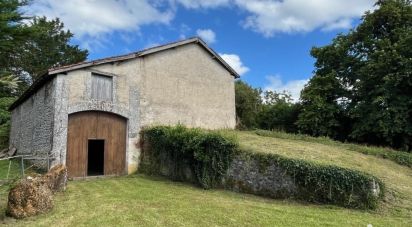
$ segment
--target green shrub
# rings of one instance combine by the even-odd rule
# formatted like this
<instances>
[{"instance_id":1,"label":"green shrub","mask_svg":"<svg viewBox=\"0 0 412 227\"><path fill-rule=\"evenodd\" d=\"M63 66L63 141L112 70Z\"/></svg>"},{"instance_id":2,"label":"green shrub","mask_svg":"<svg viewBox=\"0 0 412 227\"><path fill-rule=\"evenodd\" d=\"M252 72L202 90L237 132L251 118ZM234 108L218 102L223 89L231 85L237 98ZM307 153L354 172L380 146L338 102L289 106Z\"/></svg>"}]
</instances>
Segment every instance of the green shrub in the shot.
<instances>
[{"instance_id":1,"label":"green shrub","mask_svg":"<svg viewBox=\"0 0 412 227\"><path fill-rule=\"evenodd\" d=\"M194 175L194 181L200 186L206 189L215 187L220 184L224 175L229 167L230 163L234 156L237 150L237 144L234 139L223 136L218 132L199 130L201 129L189 129L179 125L175 127L165 126L160 126L149 128L144 130L144 141L147 142L150 150L149 159L152 159L147 164L145 170L149 173L157 173L162 167L162 163L166 163L173 166L168 176L175 180L187 181L187 167Z\"/></svg>"},{"instance_id":2,"label":"green shrub","mask_svg":"<svg viewBox=\"0 0 412 227\"><path fill-rule=\"evenodd\" d=\"M331 139L326 137L314 137L306 135L300 134L291 134L277 131L255 130L256 134L262 136L278 138L296 140L319 143L327 145L331 145L354 151L368 155L372 155L383 158L391 160L401 165L407 166L412 168L412 153L394 150L389 148L369 146L360 145L351 143L344 143L337 141Z\"/></svg>"},{"instance_id":3,"label":"green shrub","mask_svg":"<svg viewBox=\"0 0 412 227\"><path fill-rule=\"evenodd\" d=\"M10 112L8 111L8 107L15 101L15 97L4 97L0 98L0 149L7 148L8 146L9 141L10 125Z\"/></svg>"}]
</instances>

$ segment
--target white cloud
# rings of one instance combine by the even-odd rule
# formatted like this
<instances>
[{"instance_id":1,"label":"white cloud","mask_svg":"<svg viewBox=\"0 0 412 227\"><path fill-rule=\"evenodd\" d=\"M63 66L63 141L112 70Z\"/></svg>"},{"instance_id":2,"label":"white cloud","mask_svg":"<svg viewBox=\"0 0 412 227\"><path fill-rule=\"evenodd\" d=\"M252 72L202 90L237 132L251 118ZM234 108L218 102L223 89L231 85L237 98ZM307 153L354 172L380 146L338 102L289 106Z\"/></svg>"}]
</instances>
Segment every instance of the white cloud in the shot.
<instances>
[{"instance_id":1,"label":"white cloud","mask_svg":"<svg viewBox=\"0 0 412 227\"><path fill-rule=\"evenodd\" d=\"M318 29L325 30L344 29L351 28L354 19L358 19L365 11L374 9L375 0L311 0L307 1L299 0L169 0L179 4L188 9L204 9L233 6L248 14L242 23L245 28L251 29L268 37L272 36L277 33L285 33L308 32Z\"/></svg>"},{"instance_id":2,"label":"white cloud","mask_svg":"<svg viewBox=\"0 0 412 227\"><path fill-rule=\"evenodd\" d=\"M141 25L156 23L167 24L174 18L174 13L171 9L162 11L157 8L147 0L124 0L120 1L114 0L103 0L99 1L87 0L38 0L32 2L32 4L24 9L28 14L40 16L45 16L50 19L58 17L64 22L66 28L70 29L78 38L89 37L95 38L105 35L114 31L138 31Z\"/></svg>"},{"instance_id":3,"label":"white cloud","mask_svg":"<svg viewBox=\"0 0 412 227\"><path fill-rule=\"evenodd\" d=\"M352 20L361 16L365 11L373 8L375 0L312 0L308 1L296 0L285 0L281 1L269 0L234 0L240 8L251 14L245 20L243 24L245 28L249 28L262 34L269 37L277 33L309 32L316 29L331 30L331 29L348 28L352 27Z\"/></svg>"},{"instance_id":4,"label":"white cloud","mask_svg":"<svg viewBox=\"0 0 412 227\"><path fill-rule=\"evenodd\" d=\"M222 58L225 61L240 75L242 75L249 71L249 68L243 65L243 64L239 56L235 54L223 54L219 53L219 54Z\"/></svg>"},{"instance_id":5,"label":"white cloud","mask_svg":"<svg viewBox=\"0 0 412 227\"><path fill-rule=\"evenodd\" d=\"M345 18L340 20L339 20L335 22L331 23L327 25L322 28L323 31L328 31L345 28L351 28L352 26L352 20L347 18Z\"/></svg>"},{"instance_id":6,"label":"white cloud","mask_svg":"<svg viewBox=\"0 0 412 227\"><path fill-rule=\"evenodd\" d=\"M264 90L267 90L279 92L283 92L285 91L291 94L293 101L296 102L299 100L301 90L305 87L303 86L309 81L307 80L294 80L288 81L284 83L279 75L274 75L276 76L268 76L265 78L269 81L268 85L264 87Z\"/></svg>"},{"instance_id":7,"label":"white cloud","mask_svg":"<svg viewBox=\"0 0 412 227\"><path fill-rule=\"evenodd\" d=\"M181 4L186 8L190 9L205 8L214 8L227 5L229 4L230 0L176 0L174 1Z\"/></svg>"},{"instance_id":8,"label":"white cloud","mask_svg":"<svg viewBox=\"0 0 412 227\"><path fill-rule=\"evenodd\" d=\"M211 44L215 42L216 40L216 35L214 31L210 29L198 29L196 32L197 36L198 36L208 43L209 44Z\"/></svg>"},{"instance_id":9,"label":"white cloud","mask_svg":"<svg viewBox=\"0 0 412 227\"><path fill-rule=\"evenodd\" d=\"M309 32L316 29L329 30L352 27L353 20L359 18L367 9L373 9L374 0L312 0L308 1L298 0L63 0L36 0L22 10L30 15L45 16L51 19L57 17L75 34L75 38L81 41L85 45L104 40L108 36L114 32L134 34L138 33L141 26L152 24L170 24L178 11L178 7L183 7L190 10L225 8L229 10L238 10L240 15L245 15L241 22L244 27L260 33L269 37L279 33ZM199 35L210 43L216 42L216 35L211 29L198 30ZM181 32L180 37L186 37L186 32Z\"/></svg>"}]
</instances>

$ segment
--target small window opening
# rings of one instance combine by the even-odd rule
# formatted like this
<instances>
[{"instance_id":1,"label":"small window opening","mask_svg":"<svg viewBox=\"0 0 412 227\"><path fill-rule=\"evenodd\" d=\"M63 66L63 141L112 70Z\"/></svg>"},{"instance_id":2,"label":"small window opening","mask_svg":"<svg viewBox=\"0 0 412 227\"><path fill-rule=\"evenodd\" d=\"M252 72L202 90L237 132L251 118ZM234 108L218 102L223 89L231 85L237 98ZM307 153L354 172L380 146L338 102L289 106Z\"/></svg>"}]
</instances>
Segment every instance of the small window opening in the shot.
<instances>
[{"instance_id":1,"label":"small window opening","mask_svg":"<svg viewBox=\"0 0 412 227\"><path fill-rule=\"evenodd\" d=\"M113 78L108 76L93 73L92 75L91 94L91 98L97 100L108 101L112 101L113 85Z\"/></svg>"},{"instance_id":2,"label":"small window opening","mask_svg":"<svg viewBox=\"0 0 412 227\"><path fill-rule=\"evenodd\" d=\"M90 176L104 175L104 140L101 140L92 139L88 140L88 162L87 175Z\"/></svg>"}]
</instances>

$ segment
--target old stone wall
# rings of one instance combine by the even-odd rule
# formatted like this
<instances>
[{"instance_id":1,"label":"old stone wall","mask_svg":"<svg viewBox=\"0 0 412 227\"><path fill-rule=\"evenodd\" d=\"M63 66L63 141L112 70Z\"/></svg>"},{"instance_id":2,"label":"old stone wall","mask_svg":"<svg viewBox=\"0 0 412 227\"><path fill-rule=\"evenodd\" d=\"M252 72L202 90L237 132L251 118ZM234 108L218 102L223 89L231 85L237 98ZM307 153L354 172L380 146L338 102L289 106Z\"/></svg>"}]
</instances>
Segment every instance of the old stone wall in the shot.
<instances>
[{"instance_id":1,"label":"old stone wall","mask_svg":"<svg viewBox=\"0 0 412 227\"><path fill-rule=\"evenodd\" d=\"M285 162L294 163L299 163L292 160L283 159L283 165L278 157L246 152L241 152L235 156L226 172L222 177L220 187L228 190L262 196L272 198L289 199L293 199L324 204L332 204L345 207L368 209L375 209L382 198L384 194L382 182L378 179L352 170L338 169L333 176L326 174L321 170L333 171L340 167L327 166L319 167L302 162L294 166L284 167ZM200 185L200 180L195 176L194 163L188 160L183 160L178 162L167 152L160 154L156 151L156 157L152 157L150 145L145 145L141 171L147 174L164 176L172 180L176 180L193 183ZM302 174L309 174L303 179ZM304 167L311 167L308 169Z\"/></svg>"},{"instance_id":2,"label":"old stone wall","mask_svg":"<svg viewBox=\"0 0 412 227\"><path fill-rule=\"evenodd\" d=\"M297 191L297 187L294 183L293 178L287 174L282 168L274 164L268 166L264 166L259 161L248 156L239 156L235 157L229 168L227 173L224 179L223 186L227 189L235 191L270 197L273 198L289 198L294 196Z\"/></svg>"},{"instance_id":3,"label":"old stone wall","mask_svg":"<svg viewBox=\"0 0 412 227\"><path fill-rule=\"evenodd\" d=\"M52 149L53 133L54 115L55 93L55 79L46 84L28 99L12 111L11 121L10 144L11 145L17 148L17 154L34 155L45 157Z\"/></svg>"},{"instance_id":4,"label":"old stone wall","mask_svg":"<svg viewBox=\"0 0 412 227\"><path fill-rule=\"evenodd\" d=\"M237 155L231 163L222 181L221 187L232 191L241 192L273 198L290 198L294 196L298 189L294 182L292 177L288 175L285 171L274 163L269 165L261 163L260 160L254 159L253 156L245 155ZM150 149L146 143L145 145L141 171L147 174L159 175L172 178L175 173L177 164L180 165L179 168L182 172L179 173L180 180L193 183L196 182L196 176L195 174L189 165L181 166L185 164L179 163L175 163L172 158L164 154L154 160L150 155Z\"/></svg>"}]
</instances>

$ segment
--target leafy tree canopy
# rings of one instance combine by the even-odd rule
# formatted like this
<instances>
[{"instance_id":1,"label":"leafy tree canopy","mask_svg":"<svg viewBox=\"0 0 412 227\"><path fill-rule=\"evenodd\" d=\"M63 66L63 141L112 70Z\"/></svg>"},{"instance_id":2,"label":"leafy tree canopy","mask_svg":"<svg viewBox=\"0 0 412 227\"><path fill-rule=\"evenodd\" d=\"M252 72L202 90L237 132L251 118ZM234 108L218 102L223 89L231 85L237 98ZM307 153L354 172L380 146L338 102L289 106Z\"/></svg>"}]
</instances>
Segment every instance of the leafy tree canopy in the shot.
<instances>
[{"instance_id":1,"label":"leafy tree canopy","mask_svg":"<svg viewBox=\"0 0 412 227\"><path fill-rule=\"evenodd\" d=\"M64 30L64 26L58 18L52 20L48 20L44 17L30 17L24 16L20 9L24 6L28 6L28 1L14 0L2 0L0 3L0 96L17 95L21 92L49 68L84 61L88 55L88 50L82 50L76 45L70 44L70 40L73 36L72 32ZM9 76L17 77L20 82L16 90L15 80Z\"/></svg>"},{"instance_id":2,"label":"leafy tree canopy","mask_svg":"<svg viewBox=\"0 0 412 227\"><path fill-rule=\"evenodd\" d=\"M235 81L235 94L236 106L237 120L237 124L239 128L254 128L258 127L258 123L257 116L262 106L262 102L261 95L262 91L260 89L252 88L251 86L240 80Z\"/></svg>"},{"instance_id":3,"label":"leafy tree canopy","mask_svg":"<svg viewBox=\"0 0 412 227\"><path fill-rule=\"evenodd\" d=\"M28 6L28 1L22 0L1 0L0 3L0 149L7 147L10 127L10 115L8 108L15 99L15 97L24 91L29 85L50 68L54 67L83 61L87 58L88 50L81 50L78 46L70 44L70 40L73 36L72 32L64 30L64 26L58 18L52 20L48 20L44 17L32 17L24 16L20 9L24 6Z\"/></svg>"},{"instance_id":4,"label":"leafy tree canopy","mask_svg":"<svg viewBox=\"0 0 412 227\"><path fill-rule=\"evenodd\" d=\"M381 145L387 145L408 150L412 149L412 8L410 0L379 0L376 4L377 9L364 15L358 27L347 34L338 35L328 46L312 49L311 53L316 59L315 68L315 75L302 92L302 99L303 111L299 117L298 125L300 129L315 135L325 135L334 137L347 133L347 139Z\"/></svg>"}]
</instances>

